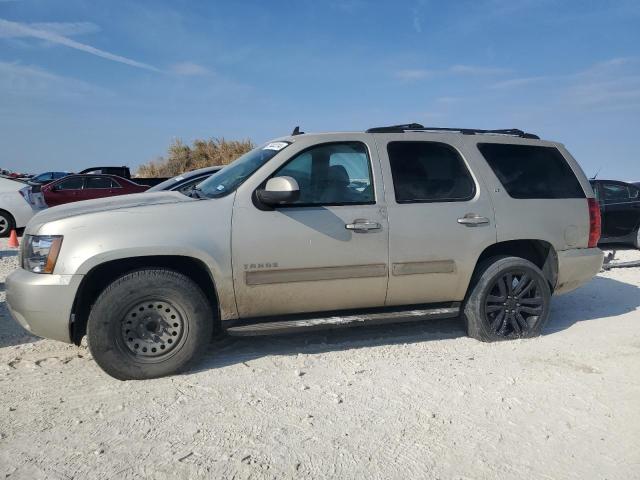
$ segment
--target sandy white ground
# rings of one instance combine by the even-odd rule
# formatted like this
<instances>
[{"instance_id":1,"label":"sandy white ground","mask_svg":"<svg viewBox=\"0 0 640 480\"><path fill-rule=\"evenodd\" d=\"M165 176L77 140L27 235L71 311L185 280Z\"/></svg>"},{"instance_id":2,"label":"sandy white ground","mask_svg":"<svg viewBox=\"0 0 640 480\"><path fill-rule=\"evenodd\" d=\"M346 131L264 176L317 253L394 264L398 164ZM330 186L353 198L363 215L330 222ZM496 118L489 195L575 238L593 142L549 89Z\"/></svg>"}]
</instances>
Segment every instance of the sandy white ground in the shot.
<instances>
[{"instance_id":1,"label":"sandy white ground","mask_svg":"<svg viewBox=\"0 0 640 480\"><path fill-rule=\"evenodd\" d=\"M367 478L492 478L640 479L640 268L607 271L578 291L554 299L552 318L542 338L485 345L465 337L460 320L346 330L306 335L220 340L211 345L208 355L191 372L171 378L138 382L117 382L99 371L86 349L32 337L10 321L4 303L4 278L16 265L15 251L6 250L4 240L0 245L0 472L2 479L73 478ZM640 259L640 251L618 252L617 258Z\"/></svg>"}]
</instances>

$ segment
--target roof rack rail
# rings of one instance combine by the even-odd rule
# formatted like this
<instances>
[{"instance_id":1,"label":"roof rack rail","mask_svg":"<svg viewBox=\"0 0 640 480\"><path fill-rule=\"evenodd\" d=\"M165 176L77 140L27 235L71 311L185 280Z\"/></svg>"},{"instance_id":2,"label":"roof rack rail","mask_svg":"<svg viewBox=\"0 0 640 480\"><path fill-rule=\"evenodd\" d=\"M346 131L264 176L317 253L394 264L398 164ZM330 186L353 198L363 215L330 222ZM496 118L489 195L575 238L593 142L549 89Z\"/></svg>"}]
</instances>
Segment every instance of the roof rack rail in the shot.
<instances>
[{"instance_id":1,"label":"roof rack rail","mask_svg":"<svg viewBox=\"0 0 640 480\"><path fill-rule=\"evenodd\" d=\"M366 133L402 133L408 131L430 131L437 132L441 131L450 132L459 132L466 135L484 134L507 135L530 139L539 139L540 137L534 134L525 132L519 129L500 129L488 130L478 129L458 128L426 127L417 123L412 123L408 124L404 124L382 127L376 127L366 130Z\"/></svg>"}]
</instances>

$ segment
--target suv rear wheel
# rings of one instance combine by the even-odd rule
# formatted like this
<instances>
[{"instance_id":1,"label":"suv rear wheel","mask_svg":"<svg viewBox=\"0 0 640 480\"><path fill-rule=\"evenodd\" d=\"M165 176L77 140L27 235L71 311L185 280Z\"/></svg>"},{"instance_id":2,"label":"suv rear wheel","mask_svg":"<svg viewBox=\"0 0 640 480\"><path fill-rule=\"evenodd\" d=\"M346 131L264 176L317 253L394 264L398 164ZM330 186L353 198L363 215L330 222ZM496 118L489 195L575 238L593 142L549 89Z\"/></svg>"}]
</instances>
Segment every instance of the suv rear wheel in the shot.
<instances>
[{"instance_id":1,"label":"suv rear wheel","mask_svg":"<svg viewBox=\"0 0 640 480\"><path fill-rule=\"evenodd\" d=\"M87 324L88 345L94 359L105 372L120 380L155 378L175 373L183 369L204 351L212 336L213 326L213 314L209 303L200 288L189 278L175 271L162 269L145 269L129 273L114 281L102 292L93 306Z\"/></svg>"},{"instance_id":2,"label":"suv rear wheel","mask_svg":"<svg viewBox=\"0 0 640 480\"><path fill-rule=\"evenodd\" d=\"M549 285L539 268L528 260L516 257L492 257L479 266L466 301L464 311L469 336L487 342L519 338L527 338L539 336L549 316L551 294Z\"/></svg>"}]
</instances>

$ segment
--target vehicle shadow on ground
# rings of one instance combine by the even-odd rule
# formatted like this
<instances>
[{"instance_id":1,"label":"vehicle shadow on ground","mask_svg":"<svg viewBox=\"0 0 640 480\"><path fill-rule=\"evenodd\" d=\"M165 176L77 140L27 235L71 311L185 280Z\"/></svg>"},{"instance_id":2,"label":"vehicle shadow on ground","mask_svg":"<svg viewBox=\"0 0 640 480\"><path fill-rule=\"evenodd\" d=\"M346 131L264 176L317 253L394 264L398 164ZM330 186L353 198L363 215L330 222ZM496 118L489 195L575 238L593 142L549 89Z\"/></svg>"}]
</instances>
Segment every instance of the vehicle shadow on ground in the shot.
<instances>
[{"instance_id":1,"label":"vehicle shadow on ground","mask_svg":"<svg viewBox=\"0 0 640 480\"><path fill-rule=\"evenodd\" d=\"M593 280L576 291L553 298L552 302L551 317L542 335L552 334L564 330L581 321L595 320L622 315L640 308L640 288L635 285L602 276L596 276ZM640 269L637 273L640 277Z\"/></svg>"},{"instance_id":2,"label":"vehicle shadow on ground","mask_svg":"<svg viewBox=\"0 0 640 480\"><path fill-rule=\"evenodd\" d=\"M9 347L38 341L40 338L33 335L23 328L12 319L7 309L5 301L0 301L0 348ZM4 282L2 282L2 292L4 289Z\"/></svg>"},{"instance_id":3,"label":"vehicle shadow on ground","mask_svg":"<svg viewBox=\"0 0 640 480\"><path fill-rule=\"evenodd\" d=\"M281 355L312 354L352 349L453 339L466 336L466 332L463 317L435 320L399 324L349 328L274 336L242 337L233 337L227 336L214 340L210 346L207 355L187 373L191 373L228 366L271 355ZM571 293L553 298L551 317L542 335L554 334L569 328L578 322L618 316L635 310L640 307L640 288L634 285L604 277L597 277L585 286Z\"/></svg>"},{"instance_id":4,"label":"vehicle shadow on ground","mask_svg":"<svg viewBox=\"0 0 640 480\"><path fill-rule=\"evenodd\" d=\"M457 338L466 336L462 318L454 318L397 324L347 328L272 336L242 337L227 336L214 340L209 348L209 355L195 365L188 373L224 367L271 355L280 355L313 354L362 348L416 343Z\"/></svg>"}]
</instances>

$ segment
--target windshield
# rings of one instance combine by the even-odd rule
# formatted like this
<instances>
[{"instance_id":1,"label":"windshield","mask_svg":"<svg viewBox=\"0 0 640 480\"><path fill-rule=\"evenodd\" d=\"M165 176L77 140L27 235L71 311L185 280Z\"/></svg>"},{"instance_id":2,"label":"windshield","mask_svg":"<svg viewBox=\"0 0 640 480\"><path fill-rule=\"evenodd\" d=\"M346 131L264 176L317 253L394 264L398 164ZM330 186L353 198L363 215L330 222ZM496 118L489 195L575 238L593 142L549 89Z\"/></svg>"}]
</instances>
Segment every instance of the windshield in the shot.
<instances>
[{"instance_id":1,"label":"windshield","mask_svg":"<svg viewBox=\"0 0 640 480\"><path fill-rule=\"evenodd\" d=\"M272 142L257 148L240 157L220 171L199 184L196 189L199 194L211 198L215 198L224 196L234 191L248 178L258 169L265 164L278 153L290 144L286 142Z\"/></svg>"}]
</instances>

